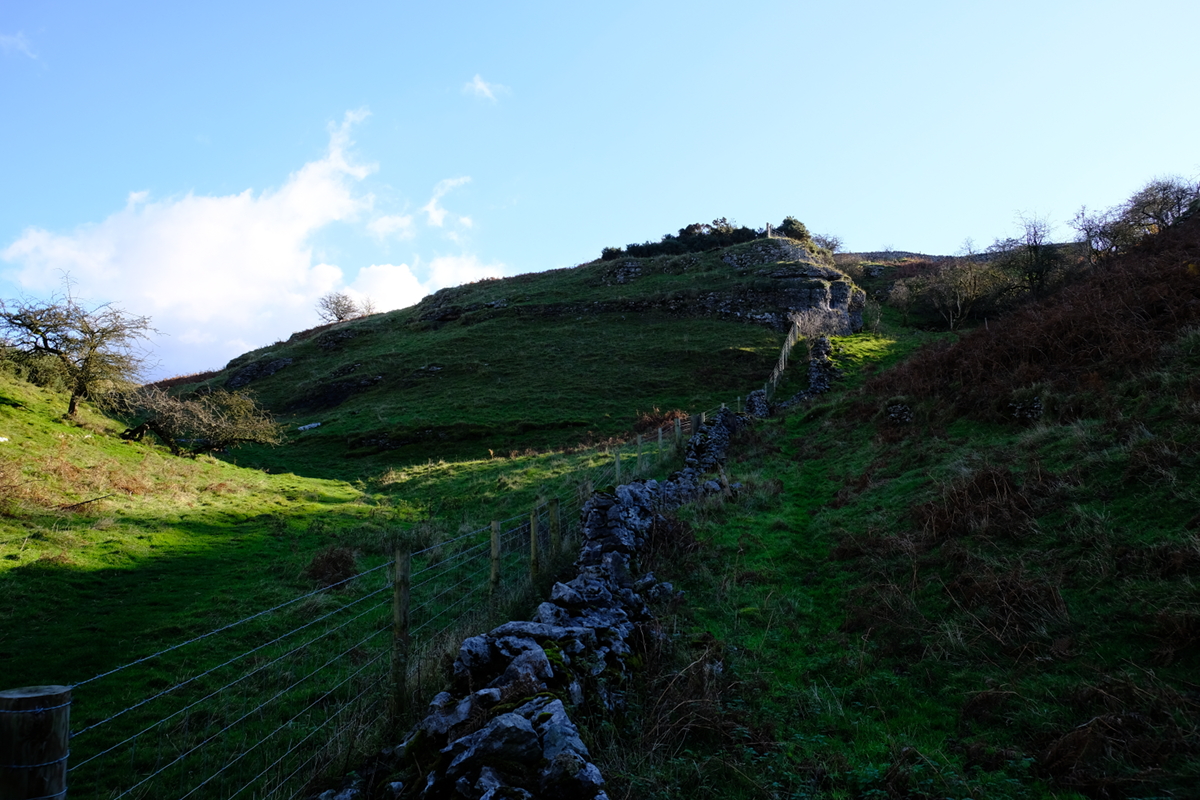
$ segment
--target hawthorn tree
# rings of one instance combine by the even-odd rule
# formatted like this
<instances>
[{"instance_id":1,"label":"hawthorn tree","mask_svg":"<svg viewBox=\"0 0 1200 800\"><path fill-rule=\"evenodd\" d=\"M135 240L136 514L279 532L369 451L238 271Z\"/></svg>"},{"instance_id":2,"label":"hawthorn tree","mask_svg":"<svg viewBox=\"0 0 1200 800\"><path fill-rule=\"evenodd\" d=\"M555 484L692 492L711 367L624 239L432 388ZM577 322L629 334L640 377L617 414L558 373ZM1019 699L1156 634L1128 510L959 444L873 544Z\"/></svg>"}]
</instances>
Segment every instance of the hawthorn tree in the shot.
<instances>
[{"instance_id":1,"label":"hawthorn tree","mask_svg":"<svg viewBox=\"0 0 1200 800\"><path fill-rule=\"evenodd\" d=\"M1081 208L1071 223L1077 232L1086 257L1093 264L1105 257L1123 252L1134 246L1145 236L1156 234L1172 226L1181 219L1200 210L1200 182L1190 182L1178 177L1166 177L1150 181L1121 205L1106 211L1088 213L1086 206Z\"/></svg>"},{"instance_id":2,"label":"hawthorn tree","mask_svg":"<svg viewBox=\"0 0 1200 800\"><path fill-rule=\"evenodd\" d=\"M1061 251L1050 240L1052 227L1046 218L1033 215L1027 216L1022 214L1017 217L1023 229L1020 237L998 240L989 248L1002 268L1008 270L1018 277L1028 292L1036 297L1043 294L1057 271L1063 266Z\"/></svg>"},{"instance_id":3,"label":"hawthorn tree","mask_svg":"<svg viewBox=\"0 0 1200 800\"><path fill-rule=\"evenodd\" d=\"M123 439L140 440L151 431L176 455L196 456L202 453L225 450L243 443L278 444L282 441L282 430L268 411L260 407L249 393L220 390L183 397L173 396L155 386L144 386L123 396L122 412L142 421L120 434Z\"/></svg>"},{"instance_id":4,"label":"hawthorn tree","mask_svg":"<svg viewBox=\"0 0 1200 800\"><path fill-rule=\"evenodd\" d=\"M318 300L316 308L321 319L328 323L345 321L361 315L358 306L350 296L343 292L329 292Z\"/></svg>"},{"instance_id":5,"label":"hawthorn tree","mask_svg":"<svg viewBox=\"0 0 1200 800\"><path fill-rule=\"evenodd\" d=\"M133 315L109 303L89 308L72 297L69 282L65 295L44 301L28 299L0 300L0 333L5 347L14 359L32 366L42 382L60 382L70 395L67 416L75 417L80 399L98 397L136 385L148 364L148 352L144 345L151 333L158 333L151 325L149 317Z\"/></svg>"}]
</instances>

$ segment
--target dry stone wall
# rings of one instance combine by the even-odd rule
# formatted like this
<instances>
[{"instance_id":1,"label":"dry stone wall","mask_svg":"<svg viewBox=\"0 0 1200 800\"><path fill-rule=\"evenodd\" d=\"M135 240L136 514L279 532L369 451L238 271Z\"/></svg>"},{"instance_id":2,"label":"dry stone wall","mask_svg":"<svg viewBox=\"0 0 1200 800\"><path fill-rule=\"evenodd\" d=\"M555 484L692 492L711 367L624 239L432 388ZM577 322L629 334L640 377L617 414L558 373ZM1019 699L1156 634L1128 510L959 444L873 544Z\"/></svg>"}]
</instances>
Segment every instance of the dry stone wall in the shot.
<instances>
[{"instance_id":1,"label":"dry stone wall","mask_svg":"<svg viewBox=\"0 0 1200 800\"><path fill-rule=\"evenodd\" d=\"M391 796L415 796L430 800L459 797L482 800L550 798L607 799L602 778L571 714L588 702L615 711L623 706L635 634L652 635L650 603L676 596L673 586L641 571L640 556L660 512L728 488L708 477L724 462L732 434L750 418L724 408L688 441L684 467L664 481L639 481L594 494L582 510L582 543L573 579L554 584L549 600L540 604L532 621L511 621L463 642L452 665L452 687L433 698L426 716L390 754L397 770L422 774L418 787L395 782L386 787ZM353 800L367 796L360 785L324 793L319 800Z\"/></svg>"}]
</instances>

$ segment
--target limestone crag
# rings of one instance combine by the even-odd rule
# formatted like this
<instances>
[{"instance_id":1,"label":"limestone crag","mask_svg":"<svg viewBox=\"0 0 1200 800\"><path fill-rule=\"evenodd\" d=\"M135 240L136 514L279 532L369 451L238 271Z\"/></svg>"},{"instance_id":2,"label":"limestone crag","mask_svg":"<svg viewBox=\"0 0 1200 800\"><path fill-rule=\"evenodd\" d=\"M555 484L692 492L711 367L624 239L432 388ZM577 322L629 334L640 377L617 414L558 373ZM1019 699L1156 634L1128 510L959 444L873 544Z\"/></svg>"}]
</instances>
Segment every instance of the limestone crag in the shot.
<instances>
[{"instance_id":1,"label":"limestone crag","mask_svg":"<svg viewBox=\"0 0 1200 800\"><path fill-rule=\"evenodd\" d=\"M540 604L533 621L512 621L463 642L452 667L453 687L432 699L428 714L395 750L394 756L424 777L419 795L427 799L461 797L482 800L505 798L553 798L606 799L604 781L567 710L590 700L612 710L622 707L635 634L654 635L649 603L677 596L672 586L640 571L639 556L660 513L704 495L729 489L707 476L724 463L732 433L747 422L750 416L723 409L688 441L684 468L663 481L640 481L595 494L581 509L581 548L573 579L554 584L549 600Z\"/></svg>"}]
</instances>

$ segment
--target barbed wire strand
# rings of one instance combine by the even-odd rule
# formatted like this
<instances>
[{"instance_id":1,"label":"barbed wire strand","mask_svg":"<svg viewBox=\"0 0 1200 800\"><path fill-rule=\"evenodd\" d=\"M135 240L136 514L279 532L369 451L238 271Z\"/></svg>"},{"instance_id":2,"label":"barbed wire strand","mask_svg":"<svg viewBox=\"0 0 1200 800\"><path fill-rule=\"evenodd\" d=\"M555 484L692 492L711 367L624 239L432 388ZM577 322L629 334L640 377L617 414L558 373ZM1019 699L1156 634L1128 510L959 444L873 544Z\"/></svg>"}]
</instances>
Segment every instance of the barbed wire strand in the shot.
<instances>
[{"instance_id":1,"label":"barbed wire strand","mask_svg":"<svg viewBox=\"0 0 1200 800\"><path fill-rule=\"evenodd\" d=\"M323 701L331 693L347 683L382 657L388 651L384 650L374 658L367 662L321 696L314 700L307 706L268 734L257 741L185 794L180 796L179 800L184 800L189 797L244 758L251 752L266 742L305 713Z\"/></svg>"},{"instance_id":2,"label":"barbed wire strand","mask_svg":"<svg viewBox=\"0 0 1200 800\"><path fill-rule=\"evenodd\" d=\"M103 725L130 711L142 706L176 690L192 683L245 657L277 643L296 633L312 626L384 591L388 591L391 587L385 586L307 623L297 627L273 640L241 653L222 663L164 690L118 712L99 722L94 723L70 734L72 740L87 732Z\"/></svg>"},{"instance_id":3,"label":"barbed wire strand","mask_svg":"<svg viewBox=\"0 0 1200 800\"><path fill-rule=\"evenodd\" d=\"M468 576L457 583L446 588L437 594L420 604L415 606L413 610L421 610L427 608L440 598L449 592L465 583L479 578L479 573Z\"/></svg>"},{"instance_id":4,"label":"barbed wire strand","mask_svg":"<svg viewBox=\"0 0 1200 800\"><path fill-rule=\"evenodd\" d=\"M461 540L479 534L488 529L485 527L479 528L454 538L438 542L427 547L412 553L413 557L435 549Z\"/></svg>"},{"instance_id":5,"label":"barbed wire strand","mask_svg":"<svg viewBox=\"0 0 1200 800\"><path fill-rule=\"evenodd\" d=\"M231 629L300 601L317 594L324 592L388 567L391 563L385 563L325 587L320 588L265 610L256 613L237 621L191 639L164 649L83 681L73 684L71 688L79 687L153 659L165 654Z\"/></svg>"},{"instance_id":6,"label":"barbed wire strand","mask_svg":"<svg viewBox=\"0 0 1200 800\"><path fill-rule=\"evenodd\" d=\"M167 769L183 760L215 739L223 735L235 726L294 689L302 683L323 670L330 665L389 628L381 628L341 653L333 657L311 672L278 692L270 698L232 722L200 743L195 745L117 796L112 800L118 800L128 795Z\"/></svg>"},{"instance_id":7,"label":"barbed wire strand","mask_svg":"<svg viewBox=\"0 0 1200 800\"><path fill-rule=\"evenodd\" d=\"M490 545L490 541L482 542L434 564L430 564L413 573L410 577L415 577L428 571L439 567L443 567L455 559L459 559L472 550L478 550L481 552ZM465 560L469 560L476 556L467 556Z\"/></svg>"},{"instance_id":8,"label":"barbed wire strand","mask_svg":"<svg viewBox=\"0 0 1200 800\"><path fill-rule=\"evenodd\" d=\"M186 712L256 674L318 641L346 627L355 621L385 605L386 602L377 604L310 640L301 644L228 683L222 687L197 700L148 726L143 730L71 767L68 771L73 771L133 741L154 728Z\"/></svg>"},{"instance_id":9,"label":"barbed wire strand","mask_svg":"<svg viewBox=\"0 0 1200 800\"><path fill-rule=\"evenodd\" d=\"M277 766L292 753L315 735L329 723L359 700L376 686L368 685L355 697L343 705L323 722L318 725L303 738L294 744L283 754L225 800L231 800L247 788L251 786L257 781ZM306 766L316 758L317 754L315 753L304 761L289 775L277 783L275 787L267 791L266 798L274 795L280 787L284 786Z\"/></svg>"},{"instance_id":10,"label":"barbed wire strand","mask_svg":"<svg viewBox=\"0 0 1200 800\"><path fill-rule=\"evenodd\" d=\"M441 611L428 619L421 625L411 631L410 635L414 635L418 632L455 607L460 604L476 592L483 587L476 587L465 594L462 598L447 606Z\"/></svg>"},{"instance_id":11,"label":"barbed wire strand","mask_svg":"<svg viewBox=\"0 0 1200 800\"><path fill-rule=\"evenodd\" d=\"M459 613L458 617L453 618L439 629L433 633L429 635L429 639L434 641L455 626L455 625L462 616L466 609L462 609ZM453 605L458 605L466 601L475 595L481 587L479 587L467 593L458 601ZM482 606L482 600L477 600L472 605L466 608Z\"/></svg>"},{"instance_id":12,"label":"barbed wire strand","mask_svg":"<svg viewBox=\"0 0 1200 800\"><path fill-rule=\"evenodd\" d=\"M471 561L464 561L464 562L430 576L420 582L410 585L410 592L415 592L420 588L436 582L440 579L442 579L449 575L459 572L470 567ZM480 560L484 554L479 554L471 560ZM474 567L477 572L479 567Z\"/></svg>"}]
</instances>

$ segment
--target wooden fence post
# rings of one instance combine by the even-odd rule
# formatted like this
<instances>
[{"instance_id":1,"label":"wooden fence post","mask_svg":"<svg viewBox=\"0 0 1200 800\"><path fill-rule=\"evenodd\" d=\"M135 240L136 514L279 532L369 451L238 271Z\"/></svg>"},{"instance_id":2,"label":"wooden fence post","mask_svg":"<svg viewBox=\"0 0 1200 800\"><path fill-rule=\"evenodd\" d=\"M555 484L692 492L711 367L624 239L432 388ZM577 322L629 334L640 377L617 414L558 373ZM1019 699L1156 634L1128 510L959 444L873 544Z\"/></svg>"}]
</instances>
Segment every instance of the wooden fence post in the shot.
<instances>
[{"instance_id":1,"label":"wooden fence post","mask_svg":"<svg viewBox=\"0 0 1200 800\"><path fill-rule=\"evenodd\" d=\"M663 430L661 426L657 430L657 456L656 463L661 463L663 456Z\"/></svg>"},{"instance_id":2,"label":"wooden fence post","mask_svg":"<svg viewBox=\"0 0 1200 800\"><path fill-rule=\"evenodd\" d=\"M640 475L643 469L643 438L642 434L637 434L637 451L635 472L635 476Z\"/></svg>"},{"instance_id":3,"label":"wooden fence post","mask_svg":"<svg viewBox=\"0 0 1200 800\"><path fill-rule=\"evenodd\" d=\"M674 442L676 449L680 446L682 439L682 418L678 417L675 419L674 432Z\"/></svg>"},{"instance_id":4,"label":"wooden fence post","mask_svg":"<svg viewBox=\"0 0 1200 800\"><path fill-rule=\"evenodd\" d=\"M410 635L411 552L407 547L398 547L395 551L395 560L393 590L393 657L392 661L393 683L393 720L397 721L406 701Z\"/></svg>"},{"instance_id":5,"label":"wooden fence post","mask_svg":"<svg viewBox=\"0 0 1200 800\"><path fill-rule=\"evenodd\" d=\"M615 484L619 485L621 482L621 456L620 451L618 448L615 452Z\"/></svg>"},{"instance_id":6,"label":"wooden fence post","mask_svg":"<svg viewBox=\"0 0 1200 800\"><path fill-rule=\"evenodd\" d=\"M742 397L738 395L737 400L737 404L736 408L738 413L742 413Z\"/></svg>"},{"instance_id":7,"label":"wooden fence post","mask_svg":"<svg viewBox=\"0 0 1200 800\"><path fill-rule=\"evenodd\" d=\"M699 429L699 416L694 414L689 417L690 436L695 436Z\"/></svg>"},{"instance_id":8,"label":"wooden fence post","mask_svg":"<svg viewBox=\"0 0 1200 800\"><path fill-rule=\"evenodd\" d=\"M539 559L538 532L538 508L535 504L530 516L530 572L531 580L538 576L540 564Z\"/></svg>"},{"instance_id":9,"label":"wooden fence post","mask_svg":"<svg viewBox=\"0 0 1200 800\"><path fill-rule=\"evenodd\" d=\"M560 504L559 498L554 497L549 500L549 513L551 560L557 559L561 554L562 544L561 537Z\"/></svg>"},{"instance_id":10,"label":"wooden fence post","mask_svg":"<svg viewBox=\"0 0 1200 800\"><path fill-rule=\"evenodd\" d=\"M496 595L499 589L500 582L501 552L500 525L499 521L491 521L491 561L490 584L490 594L494 601Z\"/></svg>"},{"instance_id":11,"label":"wooden fence post","mask_svg":"<svg viewBox=\"0 0 1200 800\"><path fill-rule=\"evenodd\" d=\"M51 685L0 691L0 796L7 800L31 800L35 798L54 798L67 796L67 760L69 753L69 715L71 699L71 687Z\"/></svg>"}]
</instances>

